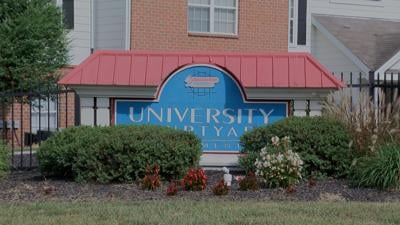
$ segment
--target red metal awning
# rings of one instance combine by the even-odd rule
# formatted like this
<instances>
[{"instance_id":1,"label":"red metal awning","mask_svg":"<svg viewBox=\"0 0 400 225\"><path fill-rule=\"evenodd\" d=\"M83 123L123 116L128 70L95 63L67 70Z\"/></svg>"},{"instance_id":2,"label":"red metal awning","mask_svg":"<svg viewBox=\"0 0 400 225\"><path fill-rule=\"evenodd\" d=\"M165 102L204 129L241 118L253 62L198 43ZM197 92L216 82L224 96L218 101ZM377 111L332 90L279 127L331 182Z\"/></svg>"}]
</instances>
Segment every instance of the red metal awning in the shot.
<instances>
[{"instance_id":1,"label":"red metal awning","mask_svg":"<svg viewBox=\"0 0 400 225\"><path fill-rule=\"evenodd\" d=\"M175 71L181 67L193 64L211 64L220 67L233 75L240 83L245 88L313 88L338 89L345 86L330 73L330 72L308 53L243 54L233 53L200 53L178 52L152 52L130 51L97 51L59 81L60 85L85 86L124 86L157 87L161 85L165 79Z\"/></svg>"}]
</instances>

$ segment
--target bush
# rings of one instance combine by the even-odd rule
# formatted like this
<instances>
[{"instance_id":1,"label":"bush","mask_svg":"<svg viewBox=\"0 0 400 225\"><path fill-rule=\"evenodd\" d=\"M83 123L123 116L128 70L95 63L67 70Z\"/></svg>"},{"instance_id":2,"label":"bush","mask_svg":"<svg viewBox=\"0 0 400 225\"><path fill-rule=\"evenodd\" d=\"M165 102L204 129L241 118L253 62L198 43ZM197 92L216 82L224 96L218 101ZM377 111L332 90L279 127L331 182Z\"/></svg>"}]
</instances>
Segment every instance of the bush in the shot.
<instances>
[{"instance_id":1,"label":"bush","mask_svg":"<svg viewBox=\"0 0 400 225\"><path fill-rule=\"evenodd\" d=\"M247 191L252 190L250 191L255 191L259 190L259 186L257 178L253 172L250 172L247 176L240 180L239 181L239 190L243 191Z\"/></svg>"},{"instance_id":2,"label":"bush","mask_svg":"<svg viewBox=\"0 0 400 225\"><path fill-rule=\"evenodd\" d=\"M8 173L10 167L10 163L8 155L8 150L7 146L0 141L0 180L4 179Z\"/></svg>"},{"instance_id":3,"label":"bush","mask_svg":"<svg viewBox=\"0 0 400 225\"><path fill-rule=\"evenodd\" d=\"M206 187L208 178L207 177L203 169L199 168L200 169L190 169L185 176L183 180L183 185L187 191L201 191L205 189Z\"/></svg>"},{"instance_id":4,"label":"bush","mask_svg":"<svg viewBox=\"0 0 400 225\"><path fill-rule=\"evenodd\" d=\"M282 187L283 188L289 188L296 184L300 181L301 177L301 173L303 162L297 153L293 152L290 147L290 140L287 136L281 140L277 137L273 137L270 144L262 149L259 156L256 160L255 164L256 168L256 175L262 178L264 183L269 187L274 188Z\"/></svg>"},{"instance_id":5,"label":"bush","mask_svg":"<svg viewBox=\"0 0 400 225\"><path fill-rule=\"evenodd\" d=\"M364 187L371 187L383 189L400 189L400 143L388 143L379 148L376 155L372 156L367 156L359 159L357 163L353 167L352 173L350 177L351 181L355 186Z\"/></svg>"},{"instance_id":6,"label":"bush","mask_svg":"<svg viewBox=\"0 0 400 225\"><path fill-rule=\"evenodd\" d=\"M219 181L216 185L215 187L214 185L213 191L214 195L219 196L227 195L229 192L229 188L225 183L223 179Z\"/></svg>"},{"instance_id":7,"label":"bush","mask_svg":"<svg viewBox=\"0 0 400 225\"><path fill-rule=\"evenodd\" d=\"M178 192L178 187L176 183L177 182L170 182L170 184L168 186L166 194L168 196L175 196Z\"/></svg>"},{"instance_id":8,"label":"bush","mask_svg":"<svg viewBox=\"0 0 400 225\"><path fill-rule=\"evenodd\" d=\"M160 187L161 183L161 179L159 175L159 172L160 170L158 166L154 166L152 167L147 167L146 169L146 173L145 177L144 177L141 182L143 191L144 190L151 190L153 191Z\"/></svg>"},{"instance_id":9,"label":"bush","mask_svg":"<svg viewBox=\"0 0 400 225\"><path fill-rule=\"evenodd\" d=\"M242 151L244 154L239 161L240 165L248 172L256 170L254 164L258 155L262 148L266 146L272 137L276 136L280 137L289 136L291 139L293 151L299 153L300 157L304 161L303 172L306 177L312 174L319 176L341 176L346 175L351 164L353 156L349 146L351 142L351 135L348 133L343 124L335 120L318 117L291 117L271 125L258 128L246 133L241 137Z\"/></svg>"},{"instance_id":10,"label":"bush","mask_svg":"<svg viewBox=\"0 0 400 225\"><path fill-rule=\"evenodd\" d=\"M153 126L117 126L115 127L78 127L68 128L61 132L53 136L43 143L38 152L39 166L42 172L49 175L53 175L70 177L79 182L88 181L97 181L103 183L115 181L122 182L128 182L144 176L147 165L158 165L160 168L160 176L166 179L181 178L189 168L198 165L201 153L201 145L200 141L194 134L165 127Z\"/></svg>"}]
</instances>

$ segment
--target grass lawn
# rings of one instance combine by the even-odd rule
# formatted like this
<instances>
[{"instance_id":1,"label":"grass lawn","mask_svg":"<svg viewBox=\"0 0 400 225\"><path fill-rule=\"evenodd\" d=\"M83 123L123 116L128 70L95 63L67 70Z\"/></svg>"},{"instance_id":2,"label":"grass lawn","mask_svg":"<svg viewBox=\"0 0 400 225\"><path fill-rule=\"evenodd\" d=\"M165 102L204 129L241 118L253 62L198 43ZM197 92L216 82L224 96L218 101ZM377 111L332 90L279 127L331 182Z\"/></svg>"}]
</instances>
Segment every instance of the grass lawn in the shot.
<instances>
[{"instance_id":1,"label":"grass lawn","mask_svg":"<svg viewBox=\"0 0 400 225\"><path fill-rule=\"evenodd\" d=\"M149 224L183 225L198 224L229 224L233 225L258 224L290 224L297 225L358 224L362 225L377 224L381 225L388 224L400 224L400 204L356 203L331 203L327 202L299 203L284 202L280 203L247 201L238 202L224 201L193 201L171 200L169 201L159 201L133 202L129 203L119 202L66 203L18 203L14 204L8 203L0 205L0 224L9 225L31 225L35 224L46 225L52 224L57 225L69 224L78 225L86 225Z\"/></svg>"}]
</instances>

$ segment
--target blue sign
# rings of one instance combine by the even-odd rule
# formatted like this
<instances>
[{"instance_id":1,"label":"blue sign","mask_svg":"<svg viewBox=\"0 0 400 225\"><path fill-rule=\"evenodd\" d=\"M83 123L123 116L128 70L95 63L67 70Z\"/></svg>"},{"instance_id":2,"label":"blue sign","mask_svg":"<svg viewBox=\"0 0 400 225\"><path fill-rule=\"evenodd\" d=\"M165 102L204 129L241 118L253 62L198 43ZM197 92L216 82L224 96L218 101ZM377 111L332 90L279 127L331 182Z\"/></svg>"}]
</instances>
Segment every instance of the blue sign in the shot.
<instances>
[{"instance_id":1,"label":"blue sign","mask_svg":"<svg viewBox=\"0 0 400 225\"><path fill-rule=\"evenodd\" d=\"M161 125L193 132L202 139L203 151L208 152L223 152L236 153L240 151L239 138L247 131L259 126L273 123L287 116L288 107L286 102L247 102L239 85L230 75L223 71L213 67L207 66L194 66L179 71L170 77L160 89L158 100L117 100L116 105L115 124L146 124Z\"/></svg>"}]
</instances>

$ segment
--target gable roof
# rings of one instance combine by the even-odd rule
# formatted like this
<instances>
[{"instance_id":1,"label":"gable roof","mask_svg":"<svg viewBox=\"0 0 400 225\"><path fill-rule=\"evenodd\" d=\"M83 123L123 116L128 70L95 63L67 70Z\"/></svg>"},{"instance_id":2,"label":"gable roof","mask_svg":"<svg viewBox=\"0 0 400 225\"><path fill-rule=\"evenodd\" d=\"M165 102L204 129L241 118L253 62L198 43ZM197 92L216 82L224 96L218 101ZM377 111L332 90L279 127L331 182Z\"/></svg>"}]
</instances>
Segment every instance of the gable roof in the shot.
<instances>
[{"instance_id":1,"label":"gable roof","mask_svg":"<svg viewBox=\"0 0 400 225\"><path fill-rule=\"evenodd\" d=\"M306 53L248 54L226 53L154 52L124 51L97 51L88 58L59 81L60 85L87 86L114 86L147 87L159 87L167 77L180 68L193 64L210 64L215 65L223 69L232 74L235 79L245 88L315 88L338 89L344 85L339 81L324 67L315 60L310 54Z\"/></svg>"},{"instance_id":2,"label":"gable roof","mask_svg":"<svg viewBox=\"0 0 400 225\"><path fill-rule=\"evenodd\" d=\"M383 65L400 51L400 22L379 19L365 18L360 18L341 16L313 15L313 18L348 49L371 71L375 71L382 67Z\"/></svg>"}]
</instances>

